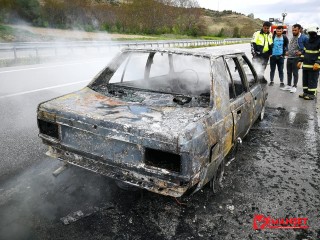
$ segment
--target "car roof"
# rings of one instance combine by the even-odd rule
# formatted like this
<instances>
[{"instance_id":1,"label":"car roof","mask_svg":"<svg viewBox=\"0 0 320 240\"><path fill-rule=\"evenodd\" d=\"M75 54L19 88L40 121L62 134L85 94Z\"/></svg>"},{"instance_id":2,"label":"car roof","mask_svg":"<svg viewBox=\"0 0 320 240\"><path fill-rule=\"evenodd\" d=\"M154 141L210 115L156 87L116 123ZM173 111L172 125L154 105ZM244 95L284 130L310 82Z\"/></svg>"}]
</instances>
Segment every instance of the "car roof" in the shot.
<instances>
[{"instance_id":1,"label":"car roof","mask_svg":"<svg viewBox=\"0 0 320 240\"><path fill-rule=\"evenodd\" d=\"M169 53L176 54L189 55L200 56L209 58L213 58L225 55L243 54L245 53L239 50L227 49L221 49L212 47L210 48L193 49L173 48L126 48L122 49L122 52L152 52Z\"/></svg>"}]
</instances>

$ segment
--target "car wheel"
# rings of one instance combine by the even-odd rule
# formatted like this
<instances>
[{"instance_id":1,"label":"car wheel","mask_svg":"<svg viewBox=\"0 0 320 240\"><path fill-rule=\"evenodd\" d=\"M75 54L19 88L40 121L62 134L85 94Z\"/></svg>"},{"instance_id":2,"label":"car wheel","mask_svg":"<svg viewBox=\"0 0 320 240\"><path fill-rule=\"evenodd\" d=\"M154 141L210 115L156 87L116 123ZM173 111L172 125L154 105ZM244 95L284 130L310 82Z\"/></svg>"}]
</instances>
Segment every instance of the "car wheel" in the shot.
<instances>
[{"instance_id":1,"label":"car wheel","mask_svg":"<svg viewBox=\"0 0 320 240\"><path fill-rule=\"evenodd\" d=\"M210 187L213 192L213 193L217 193L222 187L222 180L224 172L224 162L222 162L218 168L218 169L215 175L210 181Z\"/></svg>"},{"instance_id":2,"label":"car wheel","mask_svg":"<svg viewBox=\"0 0 320 240\"><path fill-rule=\"evenodd\" d=\"M259 115L259 119L261 122L264 118L265 112L265 107L264 105Z\"/></svg>"}]
</instances>

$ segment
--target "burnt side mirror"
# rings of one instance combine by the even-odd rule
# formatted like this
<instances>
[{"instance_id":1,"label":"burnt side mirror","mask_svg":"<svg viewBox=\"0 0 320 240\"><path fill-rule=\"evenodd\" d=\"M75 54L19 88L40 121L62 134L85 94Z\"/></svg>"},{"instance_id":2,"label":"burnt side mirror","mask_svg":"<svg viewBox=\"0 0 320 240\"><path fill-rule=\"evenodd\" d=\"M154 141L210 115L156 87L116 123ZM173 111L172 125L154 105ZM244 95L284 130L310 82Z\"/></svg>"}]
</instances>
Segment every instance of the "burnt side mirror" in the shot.
<instances>
[{"instance_id":1,"label":"burnt side mirror","mask_svg":"<svg viewBox=\"0 0 320 240\"><path fill-rule=\"evenodd\" d=\"M262 77L259 76L259 81L261 84L267 84L268 82L264 76L260 76Z\"/></svg>"}]
</instances>

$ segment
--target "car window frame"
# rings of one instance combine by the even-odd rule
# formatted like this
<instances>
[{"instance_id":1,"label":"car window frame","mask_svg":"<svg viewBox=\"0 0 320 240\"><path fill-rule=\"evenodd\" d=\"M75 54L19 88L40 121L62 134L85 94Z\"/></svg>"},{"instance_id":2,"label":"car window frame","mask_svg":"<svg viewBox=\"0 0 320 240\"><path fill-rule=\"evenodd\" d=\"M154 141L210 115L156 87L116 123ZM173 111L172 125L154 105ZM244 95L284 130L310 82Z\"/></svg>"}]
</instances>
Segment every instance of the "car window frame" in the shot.
<instances>
[{"instance_id":1,"label":"car window frame","mask_svg":"<svg viewBox=\"0 0 320 240\"><path fill-rule=\"evenodd\" d=\"M253 66L251 62L245 54L242 54L241 56L241 60L244 59L244 60L249 67L252 73L253 73L254 78L254 82L251 86L249 80L248 81L247 76L243 67L243 65L240 60L239 63L241 66L241 68L243 72L243 74L246 79L246 80L248 87L249 90L253 88L255 85L259 83L258 79L258 75Z\"/></svg>"},{"instance_id":2,"label":"car window frame","mask_svg":"<svg viewBox=\"0 0 320 240\"><path fill-rule=\"evenodd\" d=\"M228 77L229 75L228 84L228 88L230 87L229 84L231 82L233 94L233 96L235 97L231 98L230 93L230 88L229 91L229 102L231 102L235 100L236 99L235 88L233 78L231 76L230 70L227 63L226 59L224 55L220 56L216 59L220 59L221 58L223 62L225 68L225 72L226 70Z\"/></svg>"},{"instance_id":3,"label":"car window frame","mask_svg":"<svg viewBox=\"0 0 320 240\"><path fill-rule=\"evenodd\" d=\"M230 102L232 102L249 92L250 92L250 90L248 84L247 79L241 64L239 60L239 54L234 55L234 54L227 55L223 56L225 62L226 68L230 78L233 85L233 89L235 98L230 98ZM234 80L232 76L231 71L228 64L227 63L227 59L236 59L235 64L238 69L239 74L240 76L241 82L244 88L244 91L240 94L238 95L236 94Z\"/></svg>"}]
</instances>

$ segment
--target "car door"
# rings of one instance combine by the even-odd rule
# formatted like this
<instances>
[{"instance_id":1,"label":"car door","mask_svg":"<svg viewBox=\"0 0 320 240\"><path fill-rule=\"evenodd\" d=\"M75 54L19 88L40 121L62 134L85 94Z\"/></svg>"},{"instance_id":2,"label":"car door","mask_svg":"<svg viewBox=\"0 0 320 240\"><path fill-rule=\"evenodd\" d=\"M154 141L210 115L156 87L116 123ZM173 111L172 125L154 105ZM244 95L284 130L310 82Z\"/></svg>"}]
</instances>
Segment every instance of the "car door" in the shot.
<instances>
[{"instance_id":1,"label":"car door","mask_svg":"<svg viewBox=\"0 0 320 240\"><path fill-rule=\"evenodd\" d=\"M226 65L229 73L231 88L233 88L234 94L234 98L230 100L230 109L232 113L233 117L234 125L234 135L233 140L235 141L238 137L242 138L246 135L250 128L252 123L253 109L253 98L251 93L249 90L247 82L240 63L240 58L236 55L231 56L225 56Z\"/></svg>"},{"instance_id":2,"label":"car door","mask_svg":"<svg viewBox=\"0 0 320 240\"><path fill-rule=\"evenodd\" d=\"M254 109L253 114L254 118L253 118L255 121L258 117L264 106L265 102L264 95L261 84L259 83L257 74L254 69L249 59L244 55L243 54L240 58L240 62L246 79L248 83L248 86L253 98Z\"/></svg>"}]
</instances>

